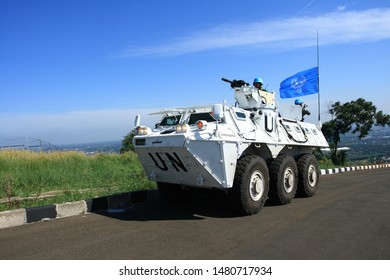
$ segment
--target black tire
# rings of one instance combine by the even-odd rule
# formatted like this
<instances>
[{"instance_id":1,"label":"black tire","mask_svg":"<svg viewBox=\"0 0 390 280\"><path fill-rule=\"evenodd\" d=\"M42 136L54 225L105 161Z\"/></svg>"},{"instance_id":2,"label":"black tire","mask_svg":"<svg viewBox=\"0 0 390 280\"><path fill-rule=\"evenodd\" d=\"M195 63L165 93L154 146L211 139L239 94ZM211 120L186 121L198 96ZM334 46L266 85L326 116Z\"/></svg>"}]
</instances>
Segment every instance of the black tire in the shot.
<instances>
[{"instance_id":1,"label":"black tire","mask_svg":"<svg viewBox=\"0 0 390 280\"><path fill-rule=\"evenodd\" d=\"M258 156L254 155L250 155L239 159L237 163L233 187L229 193L229 194L234 201L241 213L251 215L259 212L264 205L268 197L269 185L269 175L268 168L264 160Z\"/></svg>"},{"instance_id":2,"label":"black tire","mask_svg":"<svg viewBox=\"0 0 390 280\"><path fill-rule=\"evenodd\" d=\"M319 184L320 172L319 166L317 160L314 155L310 154L305 154L300 157L297 163L298 171L298 195L305 197L309 197L313 196L316 192Z\"/></svg>"},{"instance_id":3,"label":"black tire","mask_svg":"<svg viewBox=\"0 0 390 280\"><path fill-rule=\"evenodd\" d=\"M189 190L187 190L183 189L181 185L161 182L157 182L158 189L160 194L163 199L171 204L176 204L174 205L186 203L185 202L189 200Z\"/></svg>"},{"instance_id":4,"label":"black tire","mask_svg":"<svg viewBox=\"0 0 390 280\"><path fill-rule=\"evenodd\" d=\"M288 155L282 154L272 161L270 165L270 198L273 203L282 205L290 203L295 196L297 189L298 175L297 166L295 161L292 157Z\"/></svg>"}]
</instances>

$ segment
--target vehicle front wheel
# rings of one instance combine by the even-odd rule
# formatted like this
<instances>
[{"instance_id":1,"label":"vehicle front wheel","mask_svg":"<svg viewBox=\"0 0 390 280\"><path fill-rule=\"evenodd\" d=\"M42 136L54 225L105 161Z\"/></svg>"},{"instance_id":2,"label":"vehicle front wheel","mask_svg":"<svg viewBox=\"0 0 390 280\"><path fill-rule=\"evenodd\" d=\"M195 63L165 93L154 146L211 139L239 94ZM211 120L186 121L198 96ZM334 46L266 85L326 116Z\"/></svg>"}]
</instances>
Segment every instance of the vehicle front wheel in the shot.
<instances>
[{"instance_id":1,"label":"vehicle front wheel","mask_svg":"<svg viewBox=\"0 0 390 280\"><path fill-rule=\"evenodd\" d=\"M238 160L236 170L233 187L230 193L233 200L234 200L240 211L246 214L254 214L260 211L264 205L268 197L269 183L269 177L268 168L264 160L258 156L254 155L246 156Z\"/></svg>"}]
</instances>

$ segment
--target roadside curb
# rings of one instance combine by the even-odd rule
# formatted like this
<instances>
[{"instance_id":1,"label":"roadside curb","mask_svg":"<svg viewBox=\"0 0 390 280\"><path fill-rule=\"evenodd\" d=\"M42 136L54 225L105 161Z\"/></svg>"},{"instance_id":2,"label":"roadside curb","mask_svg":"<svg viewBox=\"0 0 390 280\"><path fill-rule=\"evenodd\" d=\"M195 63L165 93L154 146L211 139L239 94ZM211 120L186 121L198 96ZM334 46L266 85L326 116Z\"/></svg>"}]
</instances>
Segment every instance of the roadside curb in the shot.
<instances>
[{"instance_id":1,"label":"roadside curb","mask_svg":"<svg viewBox=\"0 0 390 280\"><path fill-rule=\"evenodd\" d=\"M386 168L390 167L390 164L373 164L375 165L356 166L351 167L347 167L328 169L321 169L321 175L328 175L341 173L355 171L368 170L382 168Z\"/></svg>"},{"instance_id":2,"label":"roadside curb","mask_svg":"<svg viewBox=\"0 0 390 280\"><path fill-rule=\"evenodd\" d=\"M52 205L5 211L0 212L0 229L18 226L30 223L79 215L101 211L116 212L123 211L123 209L131 207L138 203L156 200L160 198L158 191L154 189L150 189L113 195L104 197L100 197L91 199ZM389 168L390 164L377 164L373 165L359 166L328 169L321 169L321 175L328 175L354 171L368 170L382 168Z\"/></svg>"},{"instance_id":3,"label":"roadside curb","mask_svg":"<svg viewBox=\"0 0 390 280\"><path fill-rule=\"evenodd\" d=\"M91 199L52 205L5 211L0 212L0 229L18 226L30 223L42 221L47 221L52 219L68 217L90 213L101 211L116 212L132 206L138 203L155 200L159 199L159 194L157 190L151 189L112 195L113 196L100 197Z\"/></svg>"}]
</instances>

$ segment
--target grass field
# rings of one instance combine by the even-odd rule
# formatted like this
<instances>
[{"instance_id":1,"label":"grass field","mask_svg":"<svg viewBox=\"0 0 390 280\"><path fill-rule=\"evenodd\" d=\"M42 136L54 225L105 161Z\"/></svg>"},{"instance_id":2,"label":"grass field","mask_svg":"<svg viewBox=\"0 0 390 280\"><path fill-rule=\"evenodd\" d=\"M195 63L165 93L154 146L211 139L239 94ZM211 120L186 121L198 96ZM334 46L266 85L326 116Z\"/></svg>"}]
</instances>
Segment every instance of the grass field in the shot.
<instances>
[{"instance_id":1,"label":"grass field","mask_svg":"<svg viewBox=\"0 0 390 280\"><path fill-rule=\"evenodd\" d=\"M0 152L0 211L66 202L137 190L154 188L155 184L147 179L135 153L130 152L125 154L105 154L87 155L77 152L63 152L41 153L26 151L19 151L5 150ZM43 194L48 197L43 198Z\"/></svg>"}]
</instances>

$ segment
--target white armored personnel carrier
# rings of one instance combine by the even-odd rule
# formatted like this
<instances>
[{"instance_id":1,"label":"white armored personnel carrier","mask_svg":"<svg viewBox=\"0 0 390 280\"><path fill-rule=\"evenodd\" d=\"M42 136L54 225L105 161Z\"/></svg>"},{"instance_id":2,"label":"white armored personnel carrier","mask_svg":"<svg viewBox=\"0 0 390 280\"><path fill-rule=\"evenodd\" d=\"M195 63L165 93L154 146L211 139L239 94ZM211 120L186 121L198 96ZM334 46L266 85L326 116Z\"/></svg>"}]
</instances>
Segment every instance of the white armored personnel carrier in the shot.
<instances>
[{"instance_id":1,"label":"white armored personnel carrier","mask_svg":"<svg viewBox=\"0 0 390 280\"><path fill-rule=\"evenodd\" d=\"M162 115L161 121L152 128L141 125L139 115L135 122L135 135L133 141L135 150L149 179L157 182L158 189L162 197L171 202L181 202L192 188L222 189L232 199L232 203L245 214L253 214L259 212L268 198L279 204L288 204L298 192L303 196L314 196L319 183L320 171L313 150L317 147L323 148L329 146L318 126L304 121L304 115L309 114L301 102L295 103L302 106L302 120L285 119L279 112L274 92L261 91L240 80L229 81L223 78L222 80L231 84L236 102L235 106L220 104L164 110L156 113Z\"/></svg>"}]
</instances>

